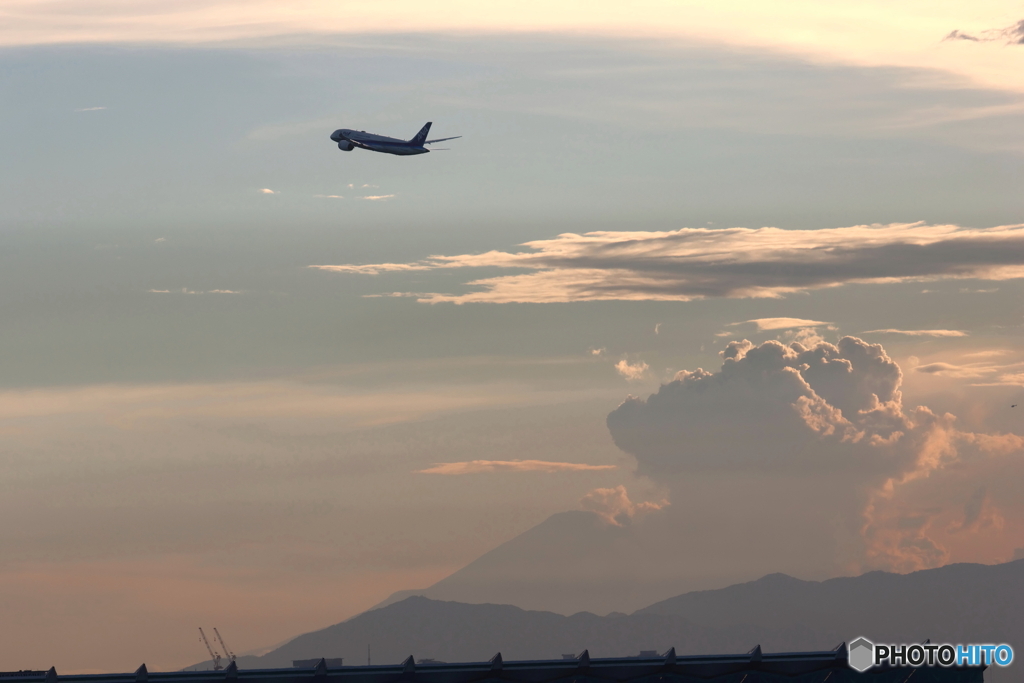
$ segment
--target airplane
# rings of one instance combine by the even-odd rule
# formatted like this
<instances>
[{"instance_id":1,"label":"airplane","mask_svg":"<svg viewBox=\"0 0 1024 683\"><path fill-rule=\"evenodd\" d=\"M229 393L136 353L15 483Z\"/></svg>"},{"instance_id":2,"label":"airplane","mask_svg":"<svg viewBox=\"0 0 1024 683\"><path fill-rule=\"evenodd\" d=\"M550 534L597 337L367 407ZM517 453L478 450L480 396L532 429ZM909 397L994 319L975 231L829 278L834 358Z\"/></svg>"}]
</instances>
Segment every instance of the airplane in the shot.
<instances>
[{"instance_id":1,"label":"airplane","mask_svg":"<svg viewBox=\"0 0 1024 683\"><path fill-rule=\"evenodd\" d=\"M430 152L424 145L460 138L460 136L431 140L425 140L432 124L428 122L412 139L407 141L348 129L340 129L331 134L332 141L336 142L342 151L351 151L356 147L372 151L400 155L416 155Z\"/></svg>"}]
</instances>

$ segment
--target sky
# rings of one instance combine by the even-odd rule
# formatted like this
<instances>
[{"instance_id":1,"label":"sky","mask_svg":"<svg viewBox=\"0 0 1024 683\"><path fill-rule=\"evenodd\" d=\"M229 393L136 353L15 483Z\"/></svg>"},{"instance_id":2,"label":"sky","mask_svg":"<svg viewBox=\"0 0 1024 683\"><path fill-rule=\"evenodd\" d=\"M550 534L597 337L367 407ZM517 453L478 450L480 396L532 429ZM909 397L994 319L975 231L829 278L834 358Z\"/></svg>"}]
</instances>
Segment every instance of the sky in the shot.
<instances>
[{"instance_id":1,"label":"sky","mask_svg":"<svg viewBox=\"0 0 1024 683\"><path fill-rule=\"evenodd\" d=\"M59 672L172 670L206 658L195 627L217 627L235 652L255 651L354 615L400 590L426 587L559 512L590 509L618 528L681 590L719 587L779 570L812 580L882 569L902 572L965 561L993 563L1024 556L1024 406L1024 268L1024 5L1018 2L696 2L288 3L2 0L0 8L0 552L0 670L57 668ZM409 158L337 149L328 136L342 126L408 139L428 120L446 149ZM679 540L677 553L662 552L666 533Z\"/></svg>"}]
</instances>

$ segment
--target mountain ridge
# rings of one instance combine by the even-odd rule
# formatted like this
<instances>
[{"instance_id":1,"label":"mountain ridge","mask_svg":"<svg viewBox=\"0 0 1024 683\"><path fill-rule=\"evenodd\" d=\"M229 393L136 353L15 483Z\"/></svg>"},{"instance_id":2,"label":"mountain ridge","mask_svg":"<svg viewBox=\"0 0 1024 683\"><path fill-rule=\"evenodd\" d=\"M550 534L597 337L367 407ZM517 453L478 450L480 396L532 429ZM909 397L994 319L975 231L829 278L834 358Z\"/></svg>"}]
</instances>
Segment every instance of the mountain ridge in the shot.
<instances>
[{"instance_id":1,"label":"mountain ridge","mask_svg":"<svg viewBox=\"0 0 1024 683\"><path fill-rule=\"evenodd\" d=\"M238 661L241 668L289 667L292 660L344 656L348 662L361 664L369 644L376 662L398 663L410 655L448 661L484 661L500 651L506 660L559 658L563 654L588 649L592 657L634 656L642 649L664 651L673 646L680 655L747 652L758 643L766 652L828 650L862 635L877 642L909 642L1006 643L1019 648L1024 644L1024 559L996 565L961 563L905 574L874 571L859 576L809 581L778 573L719 589L692 591L650 605L631 614L600 616L586 611L570 615L497 604L471 604L413 596L294 639L266 655ZM989 670L987 681L1010 681L1008 670Z\"/></svg>"}]
</instances>

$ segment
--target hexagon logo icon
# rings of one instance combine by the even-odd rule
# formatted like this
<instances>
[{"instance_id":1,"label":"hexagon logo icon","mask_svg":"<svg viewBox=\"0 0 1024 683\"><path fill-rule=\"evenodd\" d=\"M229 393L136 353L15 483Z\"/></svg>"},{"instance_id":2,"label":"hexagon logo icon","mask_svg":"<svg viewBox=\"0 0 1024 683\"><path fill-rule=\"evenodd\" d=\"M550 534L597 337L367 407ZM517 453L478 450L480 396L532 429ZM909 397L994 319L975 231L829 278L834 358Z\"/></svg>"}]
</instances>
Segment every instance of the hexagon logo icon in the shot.
<instances>
[{"instance_id":1,"label":"hexagon logo icon","mask_svg":"<svg viewBox=\"0 0 1024 683\"><path fill-rule=\"evenodd\" d=\"M849 666L859 672L863 672L873 666L874 661L874 644L870 641L863 637L860 637L850 643L848 650L848 660Z\"/></svg>"}]
</instances>

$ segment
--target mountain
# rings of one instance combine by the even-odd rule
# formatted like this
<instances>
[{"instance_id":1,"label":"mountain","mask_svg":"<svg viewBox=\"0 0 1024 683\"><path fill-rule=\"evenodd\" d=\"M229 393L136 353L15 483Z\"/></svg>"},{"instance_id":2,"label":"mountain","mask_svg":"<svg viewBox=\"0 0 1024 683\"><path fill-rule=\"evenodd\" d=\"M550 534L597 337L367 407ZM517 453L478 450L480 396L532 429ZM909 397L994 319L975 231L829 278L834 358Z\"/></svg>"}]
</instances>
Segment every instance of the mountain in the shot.
<instances>
[{"instance_id":1,"label":"mountain","mask_svg":"<svg viewBox=\"0 0 1024 683\"><path fill-rule=\"evenodd\" d=\"M859 634L879 642L918 642L928 637L934 642L1004 642L1012 634L1024 645L1024 626L1019 615L1024 614L1024 559L998 565L958 564L903 575L877 571L855 577L837 578L820 582L804 581L781 574L768 575L757 581L717 590L693 592L662 601L638 611L635 615L678 615L712 628L742 623L761 629L805 626L826 640L847 640Z\"/></svg>"},{"instance_id":2,"label":"mountain","mask_svg":"<svg viewBox=\"0 0 1024 683\"><path fill-rule=\"evenodd\" d=\"M664 544L661 528L647 520L641 525L627 519L618 527L593 512L571 511L554 514L543 522L488 552L458 571L426 589L399 591L375 607L380 608L413 596L427 597L433 600L516 605L528 610L544 610L566 615L585 610L601 614L613 611L630 612L656 600L694 588L724 584L741 576L681 579L679 568L682 557L674 544Z\"/></svg>"},{"instance_id":3,"label":"mountain","mask_svg":"<svg viewBox=\"0 0 1024 683\"><path fill-rule=\"evenodd\" d=\"M819 582L803 581L779 573L723 589L691 592L650 605L630 615L599 616L585 612L567 616L506 605L449 603L415 596L297 638L265 655L239 664L244 668L291 666L291 660L341 656L354 665L364 663L368 644L376 663L398 663L409 655L446 661L484 661L500 650L505 660L554 658L588 649L593 657L636 655L641 650L666 650L674 645L679 654L746 652L758 643L766 651L826 650L862 635L877 642L961 642L966 643L1005 642L1019 649L1024 645L1024 559L1000 565L959 564L902 575L880 572ZM987 681L1010 681L1012 669L987 671Z\"/></svg>"}]
</instances>

